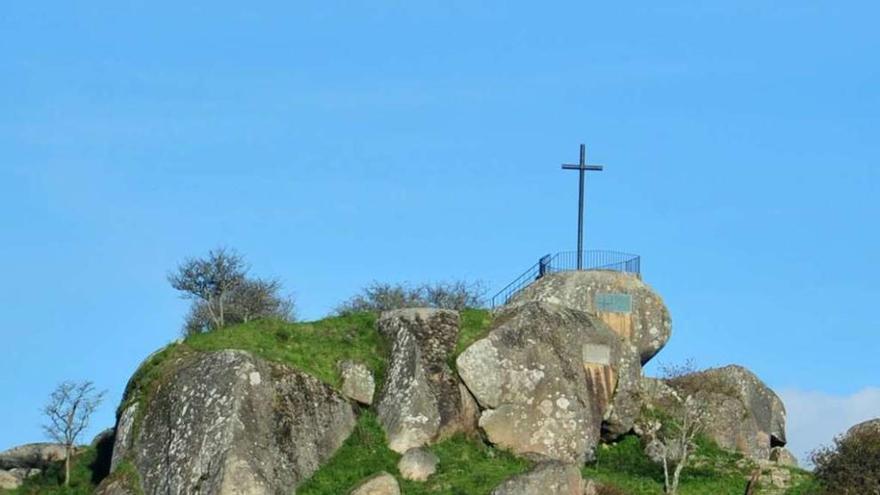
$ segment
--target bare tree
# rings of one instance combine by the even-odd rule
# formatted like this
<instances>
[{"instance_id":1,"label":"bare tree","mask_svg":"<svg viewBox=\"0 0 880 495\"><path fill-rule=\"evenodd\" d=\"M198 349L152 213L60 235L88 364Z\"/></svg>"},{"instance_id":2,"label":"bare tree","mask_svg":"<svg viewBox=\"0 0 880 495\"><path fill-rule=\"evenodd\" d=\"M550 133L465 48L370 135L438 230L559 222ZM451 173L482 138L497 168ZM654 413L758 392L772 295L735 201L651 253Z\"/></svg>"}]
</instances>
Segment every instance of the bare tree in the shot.
<instances>
[{"instance_id":1,"label":"bare tree","mask_svg":"<svg viewBox=\"0 0 880 495\"><path fill-rule=\"evenodd\" d=\"M262 318L274 318L291 321L294 317L294 306L292 298L279 296L282 286L278 280L272 279L246 279L230 293L229 304L230 312L235 320L243 323Z\"/></svg>"},{"instance_id":2,"label":"bare tree","mask_svg":"<svg viewBox=\"0 0 880 495\"><path fill-rule=\"evenodd\" d=\"M277 280L251 279L246 278L229 293L225 306L224 317L224 324L229 325L244 323L258 319L271 318L286 321L291 321L295 320L294 302L291 298L280 295L281 285ZM212 318L209 306L205 301L197 300L192 305L185 321L183 332L185 336L206 332L217 329L216 323Z\"/></svg>"},{"instance_id":3,"label":"bare tree","mask_svg":"<svg viewBox=\"0 0 880 495\"><path fill-rule=\"evenodd\" d=\"M688 395L675 409L673 417L664 424L659 420L654 420L652 429L662 461L664 473L664 492L669 495L677 495L681 475L696 447L696 438L702 432L706 425L708 413L706 402L693 395Z\"/></svg>"},{"instance_id":4,"label":"bare tree","mask_svg":"<svg viewBox=\"0 0 880 495\"><path fill-rule=\"evenodd\" d=\"M223 248L219 248L209 252L207 258L188 258L178 267L176 272L169 275L168 279L173 288L184 293L184 297L201 301L204 305L202 309L212 322L213 328L222 328L226 323L226 306L230 293L244 281L247 269L243 259L238 253Z\"/></svg>"},{"instance_id":5,"label":"bare tree","mask_svg":"<svg viewBox=\"0 0 880 495\"><path fill-rule=\"evenodd\" d=\"M88 381L78 382L65 381L57 386L43 410L44 415L48 418L49 422L43 426L47 436L65 447L65 486L69 485L70 478L71 458L74 452L76 443L82 432L88 428L89 422L91 416L103 400L105 393L96 391L92 382Z\"/></svg>"}]
</instances>

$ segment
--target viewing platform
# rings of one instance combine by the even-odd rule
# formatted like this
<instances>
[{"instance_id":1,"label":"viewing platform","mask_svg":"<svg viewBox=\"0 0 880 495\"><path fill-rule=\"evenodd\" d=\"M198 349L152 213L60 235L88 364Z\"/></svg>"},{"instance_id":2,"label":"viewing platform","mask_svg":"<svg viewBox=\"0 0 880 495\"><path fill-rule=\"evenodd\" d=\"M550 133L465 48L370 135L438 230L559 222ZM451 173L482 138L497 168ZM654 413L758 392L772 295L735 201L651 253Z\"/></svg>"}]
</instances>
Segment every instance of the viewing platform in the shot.
<instances>
[{"instance_id":1,"label":"viewing platform","mask_svg":"<svg viewBox=\"0 0 880 495\"><path fill-rule=\"evenodd\" d=\"M605 250L586 250L581 253L581 264L578 268L578 251L567 251L545 255L513 281L499 291L491 298L490 303L492 308L504 305L519 292L546 275L559 272L583 270L605 270L632 274L640 278L640 256L632 254Z\"/></svg>"}]
</instances>

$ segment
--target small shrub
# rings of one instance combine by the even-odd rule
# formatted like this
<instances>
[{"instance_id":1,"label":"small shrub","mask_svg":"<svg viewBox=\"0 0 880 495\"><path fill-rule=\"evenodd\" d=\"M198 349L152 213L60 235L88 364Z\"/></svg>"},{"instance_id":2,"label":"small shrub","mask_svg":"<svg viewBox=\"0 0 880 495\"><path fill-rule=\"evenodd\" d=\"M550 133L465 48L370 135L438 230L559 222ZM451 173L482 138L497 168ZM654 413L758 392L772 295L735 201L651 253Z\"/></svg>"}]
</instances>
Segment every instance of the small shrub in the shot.
<instances>
[{"instance_id":1,"label":"small shrub","mask_svg":"<svg viewBox=\"0 0 880 495\"><path fill-rule=\"evenodd\" d=\"M374 282L357 294L337 307L335 313L339 315L346 315L361 312L380 312L389 310L413 307L426 307L457 310L482 307L484 296L486 291L484 285L480 282L451 281L426 284L415 286L400 283L396 284Z\"/></svg>"}]
</instances>

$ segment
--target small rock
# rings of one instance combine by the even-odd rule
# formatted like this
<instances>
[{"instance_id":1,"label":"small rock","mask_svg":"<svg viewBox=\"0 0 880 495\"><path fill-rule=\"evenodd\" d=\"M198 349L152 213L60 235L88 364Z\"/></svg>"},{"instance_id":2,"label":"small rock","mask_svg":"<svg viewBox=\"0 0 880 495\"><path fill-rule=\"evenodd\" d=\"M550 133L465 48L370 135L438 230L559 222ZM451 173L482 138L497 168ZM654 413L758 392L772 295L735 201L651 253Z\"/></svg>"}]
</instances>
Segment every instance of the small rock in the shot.
<instances>
[{"instance_id":1,"label":"small rock","mask_svg":"<svg viewBox=\"0 0 880 495\"><path fill-rule=\"evenodd\" d=\"M408 450L399 461L398 466L401 476L405 479L415 481L426 481L430 476L436 472L439 461L438 457L430 451L420 448L414 448Z\"/></svg>"},{"instance_id":2,"label":"small rock","mask_svg":"<svg viewBox=\"0 0 880 495\"><path fill-rule=\"evenodd\" d=\"M364 481L351 491L349 495L400 495L400 489L397 481L393 476L386 472L381 472Z\"/></svg>"},{"instance_id":3,"label":"small rock","mask_svg":"<svg viewBox=\"0 0 880 495\"><path fill-rule=\"evenodd\" d=\"M797 467L798 463L797 458L787 449L783 447L775 447L771 449L770 456L770 460L781 466Z\"/></svg>"},{"instance_id":4,"label":"small rock","mask_svg":"<svg viewBox=\"0 0 880 495\"><path fill-rule=\"evenodd\" d=\"M375 381L373 375L366 365L357 362L345 360L339 366L343 381L341 391L343 395L362 404L371 405L372 403L375 390Z\"/></svg>"},{"instance_id":5,"label":"small rock","mask_svg":"<svg viewBox=\"0 0 880 495\"><path fill-rule=\"evenodd\" d=\"M95 490L94 495L135 495L142 492L137 488L131 487L128 483L128 478L122 477L118 478L105 478Z\"/></svg>"},{"instance_id":6,"label":"small rock","mask_svg":"<svg viewBox=\"0 0 880 495\"><path fill-rule=\"evenodd\" d=\"M5 470L0 470L0 490L12 490L18 488L22 484L22 480L10 472Z\"/></svg>"},{"instance_id":7,"label":"small rock","mask_svg":"<svg viewBox=\"0 0 880 495\"><path fill-rule=\"evenodd\" d=\"M584 481L581 476L579 468L573 465L554 462L540 464L530 472L508 479L492 491L490 495L583 495L585 491Z\"/></svg>"}]
</instances>

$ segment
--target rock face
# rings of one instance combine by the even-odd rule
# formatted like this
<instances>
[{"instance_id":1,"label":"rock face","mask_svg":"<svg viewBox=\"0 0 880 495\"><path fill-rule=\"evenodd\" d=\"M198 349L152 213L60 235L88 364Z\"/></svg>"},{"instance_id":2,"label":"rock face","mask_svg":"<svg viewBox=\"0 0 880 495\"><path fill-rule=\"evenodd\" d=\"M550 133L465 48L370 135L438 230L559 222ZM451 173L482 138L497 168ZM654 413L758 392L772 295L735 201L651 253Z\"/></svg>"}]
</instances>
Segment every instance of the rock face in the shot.
<instances>
[{"instance_id":1,"label":"rock face","mask_svg":"<svg viewBox=\"0 0 880 495\"><path fill-rule=\"evenodd\" d=\"M776 394L751 372L740 366L731 366L712 369L683 376L667 382L681 395L693 394L708 402L710 419L705 433L712 438L723 448L741 453L756 460L769 460L771 448L784 446L786 442L785 429L786 416L783 403Z\"/></svg>"},{"instance_id":2,"label":"rock face","mask_svg":"<svg viewBox=\"0 0 880 495\"><path fill-rule=\"evenodd\" d=\"M379 419L388 438L389 447L400 453L447 437L457 432L473 430L475 422L473 400L462 387L447 362L456 345L459 329L459 315L455 311L432 309L403 309L383 313L378 322L378 330L391 345L388 368L376 407Z\"/></svg>"},{"instance_id":3,"label":"rock face","mask_svg":"<svg viewBox=\"0 0 880 495\"><path fill-rule=\"evenodd\" d=\"M405 479L416 481L425 481L436 472L439 462L439 458L431 452L422 448L415 448L407 451L401 458L398 464L398 468L402 477Z\"/></svg>"},{"instance_id":4,"label":"rock face","mask_svg":"<svg viewBox=\"0 0 880 495\"><path fill-rule=\"evenodd\" d=\"M355 415L349 402L315 378L282 365L267 362L243 351L227 350L187 356L174 363L174 372L161 383L152 395L150 403L129 407L119 421L114 451L123 453L138 472L144 493L148 495L172 493L253 494L289 493L333 454L353 430Z\"/></svg>"},{"instance_id":5,"label":"rock face","mask_svg":"<svg viewBox=\"0 0 880 495\"><path fill-rule=\"evenodd\" d=\"M523 456L539 460L555 460L579 464L590 458L599 440L603 420L615 406L617 396L628 397L637 393L639 368L637 354L598 318L587 313L544 302L530 302L507 306L498 313L488 336L474 343L457 358L457 366L460 376L484 410L478 423L492 442ZM631 428L634 417L626 418ZM635 398L627 402L637 405Z\"/></svg>"},{"instance_id":6,"label":"rock face","mask_svg":"<svg viewBox=\"0 0 880 495\"><path fill-rule=\"evenodd\" d=\"M546 275L517 294L510 302L541 301L557 304L597 315L615 331L624 338L636 345L641 359L641 364L645 364L664 347L671 335L671 318L662 298L636 275L606 270L588 270L563 272Z\"/></svg>"},{"instance_id":7,"label":"rock face","mask_svg":"<svg viewBox=\"0 0 880 495\"><path fill-rule=\"evenodd\" d=\"M342 361L339 366L342 378L342 384L341 391L343 395L362 404L368 405L372 404L375 387L375 381L373 375L365 364L349 361Z\"/></svg>"},{"instance_id":8,"label":"rock face","mask_svg":"<svg viewBox=\"0 0 880 495\"><path fill-rule=\"evenodd\" d=\"M516 476L504 482L492 491L490 495L583 495L585 490L584 483L579 470L576 466L553 462L547 462L539 465L530 472Z\"/></svg>"},{"instance_id":9,"label":"rock face","mask_svg":"<svg viewBox=\"0 0 880 495\"><path fill-rule=\"evenodd\" d=\"M364 481L351 491L349 495L400 495L400 490L399 485L394 477L386 472L382 472L371 477Z\"/></svg>"}]
</instances>

